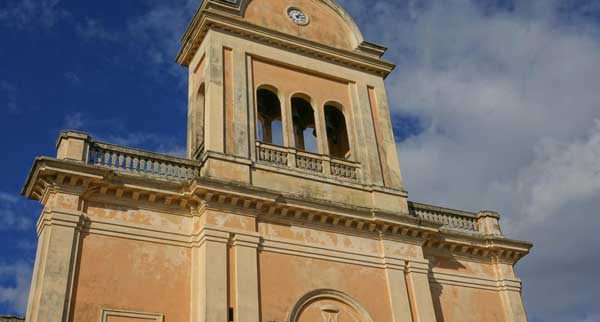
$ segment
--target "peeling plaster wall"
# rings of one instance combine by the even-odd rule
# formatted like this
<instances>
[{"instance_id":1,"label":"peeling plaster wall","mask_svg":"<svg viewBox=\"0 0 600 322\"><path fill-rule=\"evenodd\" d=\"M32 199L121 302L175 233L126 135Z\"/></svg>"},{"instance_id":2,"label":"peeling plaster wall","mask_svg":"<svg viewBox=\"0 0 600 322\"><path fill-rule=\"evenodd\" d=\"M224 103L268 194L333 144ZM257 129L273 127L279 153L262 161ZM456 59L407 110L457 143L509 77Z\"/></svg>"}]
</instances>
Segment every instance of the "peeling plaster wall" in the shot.
<instances>
[{"instance_id":1,"label":"peeling plaster wall","mask_svg":"<svg viewBox=\"0 0 600 322\"><path fill-rule=\"evenodd\" d=\"M259 253L261 307L262 321L285 321L290 311L300 297L313 290L326 288L341 291L353 297L365 308L375 321L382 322L392 322L389 298L385 296L387 288L385 273L383 269L347 264L263 251Z\"/></svg>"},{"instance_id":2,"label":"peeling plaster wall","mask_svg":"<svg viewBox=\"0 0 600 322\"><path fill-rule=\"evenodd\" d=\"M322 231L305 227L273 223L267 223L261 222L259 225L259 231L262 236L268 236L269 238L282 239L298 242L302 244L332 249L342 249L346 251L364 254L377 255L379 252L379 241L363 237L342 234L338 233Z\"/></svg>"},{"instance_id":3,"label":"peeling plaster wall","mask_svg":"<svg viewBox=\"0 0 600 322\"><path fill-rule=\"evenodd\" d=\"M160 312L164 314L167 321L189 321L190 286L190 251L186 248L91 234L82 237L78 269L75 279L72 306L72 321L98 321L103 308L144 312ZM111 318L115 321L122 321L115 318Z\"/></svg>"},{"instance_id":4,"label":"peeling plaster wall","mask_svg":"<svg viewBox=\"0 0 600 322\"><path fill-rule=\"evenodd\" d=\"M449 285L431 284L435 312L436 310L437 322L502 322L507 321L499 293L495 291Z\"/></svg>"},{"instance_id":5,"label":"peeling plaster wall","mask_svg":"<svg viewBox=\"0 0 600 322\"><path fill-rule=\"evenodd\" d=\"M86 209L86 215L95 220L106 220L115 223L140 226L145 228L149 228L158 230L185 234L189 233L191 225L191 217L169 213L168 210L160 211L141 208L135 208L111 204L107 204L99 202L87 202Z\"/></svg>"}]
</instances>

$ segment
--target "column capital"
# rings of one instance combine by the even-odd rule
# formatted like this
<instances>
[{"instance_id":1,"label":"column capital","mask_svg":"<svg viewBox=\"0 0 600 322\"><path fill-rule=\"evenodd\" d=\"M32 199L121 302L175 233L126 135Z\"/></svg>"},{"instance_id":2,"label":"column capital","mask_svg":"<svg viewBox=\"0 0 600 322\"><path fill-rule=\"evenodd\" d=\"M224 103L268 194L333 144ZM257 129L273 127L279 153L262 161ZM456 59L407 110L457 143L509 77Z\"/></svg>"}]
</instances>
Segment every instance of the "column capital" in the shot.
<instances>
[{"instance_id":1,"label":"column capital","mask_svg":"<svg viewBox=\"0 0 600 322\"><path fill-rule=\"evenodd\" d=\"M260 238L258 234L247 234L235 233L232 239L232 245L235 246L249 247L254 248L258 248L260 244Z\"/></svg>"}]
</instances>

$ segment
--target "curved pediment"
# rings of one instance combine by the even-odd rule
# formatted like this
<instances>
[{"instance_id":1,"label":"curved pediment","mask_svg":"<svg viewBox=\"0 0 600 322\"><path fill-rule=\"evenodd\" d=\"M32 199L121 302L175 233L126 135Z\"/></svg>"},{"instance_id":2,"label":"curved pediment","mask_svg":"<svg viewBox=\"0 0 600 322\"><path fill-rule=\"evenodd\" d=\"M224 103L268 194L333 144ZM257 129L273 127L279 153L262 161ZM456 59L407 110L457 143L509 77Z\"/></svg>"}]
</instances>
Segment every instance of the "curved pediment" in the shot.
<instances>
[{"instance_id":1,"label":"curved pediment","mask_svg":"<svg viewBox=\"0 0 600 322\"><path fill-rule=\"evenodd\" d=\"M339 6L335 1L329 0L248 0L241 4L243 18L247 21L256 25L322 44L346 50L355 50L364 40L362 34L353 20L344 9ZM297 9L305 15L307 21L294 21L289 15L290 9Z\"/></svg>"}]
</instances>

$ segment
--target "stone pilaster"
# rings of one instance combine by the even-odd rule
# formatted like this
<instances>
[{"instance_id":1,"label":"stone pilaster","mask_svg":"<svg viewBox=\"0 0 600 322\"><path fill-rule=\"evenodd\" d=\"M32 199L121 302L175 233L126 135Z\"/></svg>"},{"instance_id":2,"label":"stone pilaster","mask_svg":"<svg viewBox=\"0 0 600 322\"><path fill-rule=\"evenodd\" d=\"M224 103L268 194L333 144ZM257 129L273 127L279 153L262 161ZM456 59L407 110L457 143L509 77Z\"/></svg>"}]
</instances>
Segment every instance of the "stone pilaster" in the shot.
<instances>
[{"instance_id":1,"label":"stone pilaster","mask_svg":"<svg viewBox=\"0 0 600 322\"><path fill-rule=\"evenodd\" d=\"M507 322L528 322L527 314L524 307L521 292L522 294L522 284L520 280L516 278L514 273L513 264L504 262L498 259L495 259L495 267L497 278L497 282L500 290L500 294L505 310L507 318Z\"/></svg>"},{"instance_id":2,"label":"stone pilaster","mask_svg":"<svg viewBox=\"0 0 600 322\"><path fill-rule=\"evenodd\" d=\"M409 262L407 266L407 278L412 299L414 322L436 322L436 317L433 304L431 289L428 276L429 268L427 263Z\"/></svg>"},{"instance_id":3,"label":"stone pilaster","mask_svg":"<svg viewBox=\"0 0 600 322\"><path fill-rule=\"evenodd\" d=\"M236 292L235 297L235 322L255 322L260 320L259 307L259 296L258 292L259 288L258 271L258 256L257 251L259 243L259 237L254 235L246 235L236 234L233 240L233 244L235 255L235 288Z\"/></svg>"},{"instance_id":4,"label":"stone pilaster","mask_svg":"<svg viewBox=\"0 0 600 322\"><path fill-rule=\"evenodd\" d=\"M225 153L225 142L224 137L225 133L224 104L224 73L223 69L224 63L224 58L223 45L219 38L213 39L212 34L208 33L206 41L210 44L207 49L207 58L206 89L205 127L205 150L221 153Z\"/></svg>"},{"instance_id":5,"label":"stone pilaster","mask_svg":"<svg viewBox=\"0 0 600 322\"><path fill-rule=\"evenodd\" d=\"M75 210L45 210L38 222L38 233L39 237L38 248L27 311L27 322L68 322L69 318L74 274L78 253L81 228L84 222L82 213Z\"/></svg>"},{"instance_id":6,"label":"stone pilaster","mask_svg":"<svg viewBox=\"0 0 600 322\"><path fill-rule=\"evenodd\" d=\"M238 49L234 49L233 56L233 90L234 126L234 132L233 130L235 146L234 154L239 157L246 158L250 158L250 153L249 149L254 147L254 142L249 142L249 131L254 129L249 129L249 110L247 94L248 93L247 88L248 84L247 79L248 76L246 66L246 52Z\"/></svg>"},{"instance_id":7,"label":"stone pilaster","mask_svg":"<svg viewBox=\"0 0 600 322\"><path fill-rule=\"evenodd\" d=\"M198 243L192 250L192 275L191 279L192 285L191 298L191 322L228 322L227 271L227 245L229 238L229 233L224 232L205 227L199 234Z\"/></svg>"},{"instance_id":8,"label":"stone pilaster","mask_svg":"<svg viewBox=\"0 0 600 322\"><path fill-rule=\"evenodd\" d=\"M386 274L388 286L388 290L392 311L392 316L393 322L412 322L412 317L405 271L406 262L403 260L386 257L384 258L386 265Z\"/></svg>"},{"instance_id":9,"label":"stone pilaster","mask_svg":"<svg viewBox=\"0 0 600 322\"><path fill-rule=\"evenodd\" d=\"M381 171L381 165L379 157L378 146L371 111L371 102L369 98L368 87L363 83L359 83L354 86L355 95L352 95L352 103L353 113L355 117L355 126L357 126L358 140L361 144L362 148L356 152L365 151L361 155L357 155L357 160L363 165L363 174L365 181L369 182L374 185L383 186L384 183Z\"/></svg>"}]
</instances>

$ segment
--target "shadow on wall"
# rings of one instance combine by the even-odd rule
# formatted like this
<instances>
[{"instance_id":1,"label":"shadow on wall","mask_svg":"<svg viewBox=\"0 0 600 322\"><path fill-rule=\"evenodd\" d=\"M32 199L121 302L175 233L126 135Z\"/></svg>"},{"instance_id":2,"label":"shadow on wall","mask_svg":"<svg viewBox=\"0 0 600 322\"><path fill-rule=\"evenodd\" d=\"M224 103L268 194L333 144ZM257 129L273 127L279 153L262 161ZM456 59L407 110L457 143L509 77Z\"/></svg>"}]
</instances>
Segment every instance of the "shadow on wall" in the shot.
<instances>
[{"instance_id":1,"label":"shadow on wall","mask_svg":"<svg viewBox=\"0 0 600 322\"><path fill-rule=\"evenodd\" d=\"M436 316L437 322L445 322L442 305L442 296L444 293L444 286L438 282L435 278L431 278L430 281L432 297L435 312ZM438 257L431 256L429 259L430 263L430 271L434 268L439 268L449 270L459 271L466 268L466 267L458 261L452 256Z\"/></svg>"}]
</instances>

